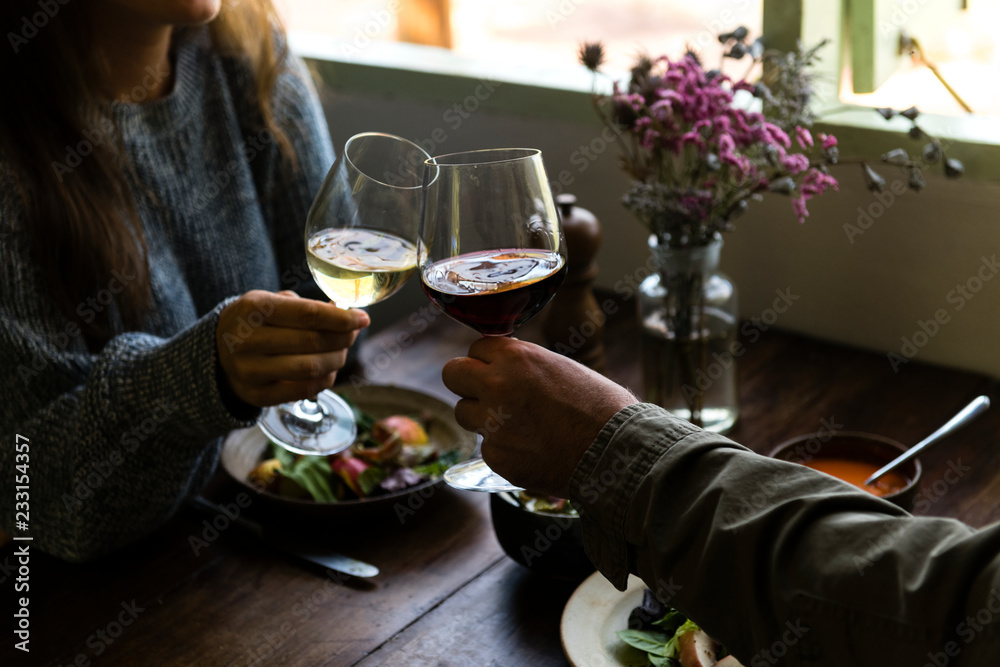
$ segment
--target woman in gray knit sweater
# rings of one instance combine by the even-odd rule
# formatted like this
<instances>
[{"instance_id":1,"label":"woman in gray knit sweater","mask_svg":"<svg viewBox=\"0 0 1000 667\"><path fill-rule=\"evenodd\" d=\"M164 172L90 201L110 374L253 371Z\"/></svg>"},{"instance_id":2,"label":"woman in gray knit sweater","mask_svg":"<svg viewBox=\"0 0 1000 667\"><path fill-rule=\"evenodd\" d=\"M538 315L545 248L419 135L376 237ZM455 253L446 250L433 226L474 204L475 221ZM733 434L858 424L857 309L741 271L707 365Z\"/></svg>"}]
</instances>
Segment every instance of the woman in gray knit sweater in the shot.
<instances>
[{"instance_id":1,"label":"woman in gray knit sweater","mask_svg":"<svg viewBox=\"0 0 1000 667\"><path fill-rule=\"evenodd\" d=\"M0 89L17 92L0 107L0 369L6 394L0 405L0 529L17 534L15 496L16 443L29 444L30 532L36 547L67 560L84 560L106 553L156 528L213 474L223 434L254 422L260 407L311 395L331 385L367 315L294 294L310 287L301 234L307 210L334 157L322 113L303 65L287 55L268 0L244 0L220 11L220 0L179 1L109 0L67 4L17 0L3 3L0 19L11 48L0 49ZM45 22L32 17L44 9Z\"/></svg>"}]
</instances>

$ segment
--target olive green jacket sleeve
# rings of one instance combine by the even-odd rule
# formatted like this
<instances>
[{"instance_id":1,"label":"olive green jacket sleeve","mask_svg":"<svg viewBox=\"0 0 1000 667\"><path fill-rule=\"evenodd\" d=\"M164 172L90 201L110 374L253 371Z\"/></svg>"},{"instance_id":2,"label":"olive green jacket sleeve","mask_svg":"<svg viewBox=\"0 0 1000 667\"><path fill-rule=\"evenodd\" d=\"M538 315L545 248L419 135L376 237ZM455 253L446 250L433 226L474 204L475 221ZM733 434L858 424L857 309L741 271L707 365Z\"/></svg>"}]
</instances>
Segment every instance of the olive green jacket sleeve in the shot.
<instances>
[{"instance_id":1,"label":"olive green jacket sleeve","mask_svg":"<svg viewBox=\"0 0 1000 667\"><path fill-rule=\"evenodd\" d=\"M722 436L704 432L648 403L626 407L609 421L584 456L571 478L571 497L582 517L586 550L601 572L621 590L630 572L638 575L668 603L686 612L711 635L722 642L746 665L942 667L946 665L1000 666L1000 525L977 530L951 519L912 516L890 503L804 466L760 456Z\"/></svg>"}]
</instances>

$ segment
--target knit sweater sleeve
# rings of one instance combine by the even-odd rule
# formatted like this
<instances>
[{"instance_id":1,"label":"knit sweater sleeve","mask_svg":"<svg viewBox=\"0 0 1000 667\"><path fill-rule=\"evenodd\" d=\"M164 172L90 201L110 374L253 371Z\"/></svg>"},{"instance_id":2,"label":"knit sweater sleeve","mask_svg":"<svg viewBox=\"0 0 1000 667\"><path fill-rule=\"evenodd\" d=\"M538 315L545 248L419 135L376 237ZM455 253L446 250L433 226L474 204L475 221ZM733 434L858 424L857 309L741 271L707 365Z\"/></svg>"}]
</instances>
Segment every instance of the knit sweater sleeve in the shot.
<instances>
[{"instance_id":1,"label":"knit sweater sleeve","mask_svg":"<svg viewBox=\"0 0 1000 667\"><path fill-rule=\"evenodd\" d=\"M248 425L233 418L221 402L215 371L215 327L220 305L168 338L135 332L116 336L97 353L89 352L80 331L53 306L38 270L31 260L19 202L6 182L0 190L0 227L5 235L0 246L0 370L6 397L0 404L0 471L0 526L9 533L30 535L39 549L67 560L84 561L115 549L155 528L174 512L185 495L197 490L213 471L218 455L218 438L235 427ZM30 511L16 517L15 499L15 465L23 465L29 481ZM17 456L16 443L28 442L27 456Z\"/></svg>"}]
</instances>

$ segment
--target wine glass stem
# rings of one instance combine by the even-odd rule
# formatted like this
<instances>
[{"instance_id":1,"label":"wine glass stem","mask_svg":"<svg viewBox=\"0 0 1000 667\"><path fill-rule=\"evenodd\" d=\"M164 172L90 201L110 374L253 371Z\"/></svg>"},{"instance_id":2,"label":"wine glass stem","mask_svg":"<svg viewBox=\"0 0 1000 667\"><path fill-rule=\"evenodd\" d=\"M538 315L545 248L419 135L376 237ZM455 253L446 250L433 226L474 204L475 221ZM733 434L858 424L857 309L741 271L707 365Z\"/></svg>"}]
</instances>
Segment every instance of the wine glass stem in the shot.
<instances>
[{"instance_id":1,"label":"wine glass stem","mask_svg":"<svg viewBox=\"0 0 1000 667\"><path fill-rule=\"evenodd\" d=\"M283 414L283 420L288 428L303 435L311 436L328 431L333 425L333 420L324 411L322 406L315 397L308 399L303 399L281 407Z\"/></svg>"},{"instance_id":2,"label":"wine glass stem","mask_svg":"<svg viewBox=\"0 0 1000 667\"><path fill-rule=\"evenodd\" d=\"M311 415L322 415L322 409L318 402L318 397L315 395L307 399L304 399L299 402L299 406L301 413Z\"/></svg>"}]
</instances>

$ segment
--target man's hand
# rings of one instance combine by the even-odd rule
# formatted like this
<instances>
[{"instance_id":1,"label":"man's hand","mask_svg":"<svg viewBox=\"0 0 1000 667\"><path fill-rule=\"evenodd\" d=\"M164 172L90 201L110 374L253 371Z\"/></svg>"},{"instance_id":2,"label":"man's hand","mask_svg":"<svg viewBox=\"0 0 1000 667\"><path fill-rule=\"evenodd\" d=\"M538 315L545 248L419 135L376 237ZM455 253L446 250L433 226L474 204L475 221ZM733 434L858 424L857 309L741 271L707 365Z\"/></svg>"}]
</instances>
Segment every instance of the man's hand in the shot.
<instances>
[{"instance_id":1,"label":"man's hand","mask_svg":"<svg viewBox=\"0 0 1000 667\"><path fill-rule=\"evenodd\" d=\"M455 409L456 419L461 426L484 435L483 456L492 469L514 483L536 491L567 498L569 478L583 454L607 421L622 408L638 401L630 392L599 374L567 358L538 346L511 338L492 337L478 340L471 345L468 357L452 359L445 365L442 376L446 386L461 397Z\"/></svg>"},{"instance_id":2,"label":"man's hand","mask_svg":"<svg viewBox=\"0 0 1000 667\"><path fill-rule=\"evenodd\" d=\"M232 390L240 399L254 406L263 407L314 396L321 391L332 386L338 369L344 366L348 349L354 342L359 331L370 323L367 313L357 309L343 310L331 303L302 298L291 292L272 293L264 291L250 291L230 304L220 312L216 333L216 340L220 364Z\"/></svg>"}]
</instances>

